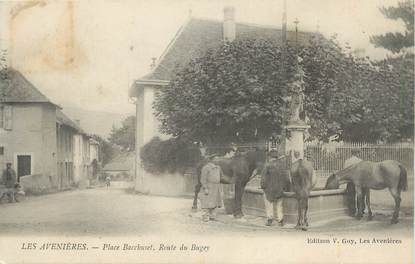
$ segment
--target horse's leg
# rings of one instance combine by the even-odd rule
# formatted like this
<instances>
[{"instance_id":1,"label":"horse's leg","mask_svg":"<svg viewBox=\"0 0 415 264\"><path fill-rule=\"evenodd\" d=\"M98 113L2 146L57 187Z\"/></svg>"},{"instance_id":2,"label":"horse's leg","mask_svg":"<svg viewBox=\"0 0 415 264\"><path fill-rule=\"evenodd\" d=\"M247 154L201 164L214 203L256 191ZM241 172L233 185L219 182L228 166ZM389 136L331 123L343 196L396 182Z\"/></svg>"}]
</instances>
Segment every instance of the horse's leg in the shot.
<instances>
[{"instance_id":1,"label":"horse's leg","mask_svg":"<svg viewBox=\"0 0 415 264\"><path fill-rule=\"evenodd\" d=\"M365 197L366 205L368 209L368 219L369 221L373 219L373 215L371 210L370 201L370 190L369 188L365 188Z\"/></svg>"},{"instance_id":2,"label":"horse's leg","mask_svg":"<svg viewBox=\"0 0 415 264\"><path fill-rule=\"evenodd\" d=\"M195 191L194 196L192 209L195 209L196 211L197 207L197 203L198 195L200 191L201 187L201 183L199 183L195 185Z\"/></svg>"},{"instance_id":3,"label":"horse's leg","mask_svg":"<svg viewBox=\"0 0 415 264\"><path fill-rule=\"evenodd\" d=\"M236 178L235 189L234 212L233 213L235 218L239 218L243 217L242 208L242 197L244 192L245 186L240 178L238 178L240 177Z\"/></svg>"},{"instance_id":4,"label":"horse's leg","mask_svg":"<svg viewBox=\"0 0 415 264\"><path fill-rule=\"evenodd\" d=\"M362 187L358 186L355 186L357 198L358 212L356 217L359 221L362 218L363 214L363 202L364 204L363 195Z\"/></svg>"},{"instance_id":5,"label":"horse's leg","mask_svg":"<svg viewBox=\"0 0 415 264\"><path fill-rule=\"evenodd\" d=\"M366 203L365 200L366 202L367 188L362 188L362 216L364 215L366 207Z\"/></svg>"},{"instance_id":6,"label":"horse's leg","mask_svg":"<svg viewBox=\"0 0 415 264\"><path fill-rule=\"evenodd\" d=\"M352 182L348 182L350 183L347 183L346 191L347 195L347 201L349 209L350 214L351 216L355 216L357 211L356 208L356 193L354 184Z\"/></svg>"},{"instance_id":7,"label":"horse's leg","mask_svg":"<svg viewBox=\"0 0 415 264\"><path fill-rule=\"evenodd\" d=\"M297 204L298 212L297 225L294 227L297 229L301 227L301 198L297 198Z\"/></svg>"},{"instance_id":8,"label":"horse's leg","mask_svg":"<svg viewBox=\"0 0 415 264\"><path fill-rule=\"evenodd\" d=\"M308 198L309 197L305 198L305 202L304 206L305 204L304 215L304 223L307 228L309 225L307 216L308 208Z\"/></svg>"},{"instance_id":9,"label":"horse's leg","mask_svg":"<svg viewBox=\"0 0 415 264\"><path fill-rule=\"evenodd\" d=\"M398 220L400 208L401 199L400 196L400 190L399 190L396 188L389 188L389 190L395 201L395 207L393 215L391 222L393 224L394 224L398 223Z\"/></svg>"}]
</instances>

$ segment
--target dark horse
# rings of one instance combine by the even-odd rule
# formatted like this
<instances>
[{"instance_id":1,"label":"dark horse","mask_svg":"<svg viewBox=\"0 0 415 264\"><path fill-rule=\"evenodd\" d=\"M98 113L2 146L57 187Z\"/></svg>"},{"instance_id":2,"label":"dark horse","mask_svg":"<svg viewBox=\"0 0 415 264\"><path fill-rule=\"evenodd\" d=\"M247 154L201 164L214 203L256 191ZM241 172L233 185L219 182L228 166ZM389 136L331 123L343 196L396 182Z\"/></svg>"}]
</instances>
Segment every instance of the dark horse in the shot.
<instances>
[{"instance_id":1,"label":"dark horse","mask_svg":"<svg viewBox=\"0 0 415 264\"><path fill-rule=\"evenodd\" d=\"M223 177L221 177L221 183L230 184L235 184L235 191L234 208L233 214L235 218L240 218L243 216L242 209L242 198L246 185L250 180L254 170L262 169L265 162L266 154L264 150L254 150L243 153L239 153L231 158L225 158L219 157L212 162L220 166L223 172ZM192 209L197 209L197 203L198 193L200 192L201 186L200 180L202 167L207 163L207 160L203 160L197 165L196 172L198 182L195 187L195 191Z\"/></svg>"},{"instance_id":2,"label":"dark horse","mask_svg":"<svg viewBox=\"0 0 415 264\"><path fill-rule=\"evenodd\" d=\"M308 207L308 198L312 189L316 182L316 178L314 175L314 170L311 162L306 160L300 159L292 164L290 172L293 192L295 192L298 204L298 220L296 228L300 228L306 232L308 225L307 213Z\"/></svg>"},{"instance_id":3,"label":"dark horse","mask_svg":"<svg viewBox=\"0 0 415 264\"><path fill-rule=\"evenodd\" d=\"M387 188L388 188L395 201L395 207L391 223L394 224L398 222L401 198L401 191L407 191L407 174L406 170L400 162L389 160L380 162L363 161L337 172L329 177L326 185L338 185L347 182L352 182L355 186L357 197L358 210L357 217L359 219L363 217L364 197L363 199L364 193L368 194L369 189L381 190Z\"/></svg>"}]
</instances>

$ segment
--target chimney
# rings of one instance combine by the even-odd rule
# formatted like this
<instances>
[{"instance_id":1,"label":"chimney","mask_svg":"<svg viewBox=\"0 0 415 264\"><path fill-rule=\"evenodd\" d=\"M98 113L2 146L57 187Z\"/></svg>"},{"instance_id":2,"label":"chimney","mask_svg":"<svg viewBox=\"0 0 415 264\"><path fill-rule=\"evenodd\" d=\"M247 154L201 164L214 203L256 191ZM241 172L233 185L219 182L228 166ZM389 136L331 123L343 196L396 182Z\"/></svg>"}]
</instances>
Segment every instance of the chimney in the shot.
<instances>
[{"instance_id":1,"label":"chimney","mask_svg":"<svg viewBox=\"0 0 415 264\"><path fill-rule=\"evenodd\" d=\"M156 66L157 58L155 57L153 57L151 58L152 62L150 66L150 69L153 70Z\"/></svg>"},{"instance_id":2,"label":"chimney","mask_svg":"<svg viewBox=\"0 0 415 264\"><path fill-rule=\"evenodd\" d=\"M234 40L235 40L236 35L235 16L235 12L234 7L228 6L224 8L224 13L223 32L223 36L225 41L227 41L231 42Z\"/></svg>"},{"instance_id":3,"label":"chimney","mask_svg":"<svg viewBox=\"0 0 415 264\"><path fill-rule=\"evenodd\" d=\"M74 120L76 124L80 127L81 127L81 123L80 119L76 119Z\"/></svg>"}]
</instances>

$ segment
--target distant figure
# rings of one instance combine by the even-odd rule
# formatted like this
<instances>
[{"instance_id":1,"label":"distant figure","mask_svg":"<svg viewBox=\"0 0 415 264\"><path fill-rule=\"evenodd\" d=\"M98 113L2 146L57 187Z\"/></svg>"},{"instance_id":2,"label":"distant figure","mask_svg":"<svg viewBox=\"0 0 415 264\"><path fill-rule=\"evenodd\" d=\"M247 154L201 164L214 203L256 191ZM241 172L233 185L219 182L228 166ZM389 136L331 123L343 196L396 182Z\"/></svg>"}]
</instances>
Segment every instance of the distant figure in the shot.
<instances>
[{"instance_id":1,"label":"distant figure","mask_svg":"<svg viewBox=\"0 0 415 264\"><path fill-rule=\"evenodd\" d=\"M15 199L14 197L15 191L15 187L17 176L16 178L16 173L11 166L12 164L11 162L7 162L6 164L6 168L3 172L2 179L2 181L6 188L6 193L8 197L9 203L11 203L16 200Z\"/></svg>"},{"instance_id":2,"label":"distant figure","mask_svg":"<svg viewBox=\"0 0 415 264\"><path fill-rule=\"evenodd\" d=\"M110 175L107 175L105 179L106 187L109 188L111 184L111 179Z\"/></svg>"},{"instance_id":3,"label":"distant figure","mask_svg":"<svg viewBox=\"0 0 415 264\"><path fill-rule=\"evenodd\" d=\"M281 227L284 225L283 220L284 216L283 209L283 192L288 190L289 185L290 181L286 172L285 174L285 156L278 157L278 152L275 150L271 150L273 151L269 152L270 158L262 171L261 180L261 187L264 192L264 198L265 208L267 219L265 225L270 227L273 221L274 217Z\"/></svg>"},{"instance_id":4,"label":"distant figure","mask_svg":"<svg viewBox=\"0 0 415 264\"><path fill-rule=\"evenodd\" d=\"M201 203L201 207L205 212L203 216L203 221L207 222L210 220L215 220L215 209L222 206L222 200L220 188L220 181L222 173L221 167L213 163L214 156L210 156L206 165L204 165L201 171L201 176L200 180L202 189L202 194L200 197Z\"/></svg>"}]
</instances>

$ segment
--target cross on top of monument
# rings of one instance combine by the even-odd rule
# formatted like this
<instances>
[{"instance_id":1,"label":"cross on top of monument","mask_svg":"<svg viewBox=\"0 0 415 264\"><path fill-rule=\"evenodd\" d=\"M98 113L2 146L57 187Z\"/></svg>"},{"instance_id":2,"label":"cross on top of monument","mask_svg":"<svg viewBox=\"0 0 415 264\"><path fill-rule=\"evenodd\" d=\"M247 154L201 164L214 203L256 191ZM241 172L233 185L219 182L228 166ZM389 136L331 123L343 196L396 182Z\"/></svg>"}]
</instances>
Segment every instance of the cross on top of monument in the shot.
<instances>
[{"instance_id":1,"label":"cross on top of monument","mask_svg":"<svg viewBox=\"0 0 415 264\"><path fill-rule=\"evenodd\" d=\"M295 37L296 47L298 47L298 25L300 22L297 17L294 22L295 24Z\"/></svg>"}]
</instances>

